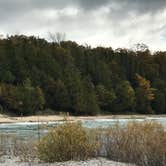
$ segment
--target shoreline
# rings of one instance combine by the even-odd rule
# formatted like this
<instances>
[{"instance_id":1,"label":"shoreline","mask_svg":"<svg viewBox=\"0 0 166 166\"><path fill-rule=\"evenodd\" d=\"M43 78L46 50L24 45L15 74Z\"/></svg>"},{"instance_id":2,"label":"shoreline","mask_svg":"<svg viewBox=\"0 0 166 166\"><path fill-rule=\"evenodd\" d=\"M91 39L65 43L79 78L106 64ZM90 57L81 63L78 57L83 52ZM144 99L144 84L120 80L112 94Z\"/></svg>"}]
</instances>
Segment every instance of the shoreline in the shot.
<instances>
[{"instance_id":1,"label":"shoreline","mask_svg":"<svg viewBox=\"0 0 166 166\"><path fill-rule=\"evenodd\" d=\"M109 119L144 119L148 117L149 118L159 118L161 117L166 118L166 115L107 115L89 116L70 116L52 115L47 115L31 116L17 117L13 117L5 115L0 114L0 124L11 123L31 122L49 122L64 121L66 119L70 121L75 121L88 120L92 120Z\"/></svg>"}]
</instances>

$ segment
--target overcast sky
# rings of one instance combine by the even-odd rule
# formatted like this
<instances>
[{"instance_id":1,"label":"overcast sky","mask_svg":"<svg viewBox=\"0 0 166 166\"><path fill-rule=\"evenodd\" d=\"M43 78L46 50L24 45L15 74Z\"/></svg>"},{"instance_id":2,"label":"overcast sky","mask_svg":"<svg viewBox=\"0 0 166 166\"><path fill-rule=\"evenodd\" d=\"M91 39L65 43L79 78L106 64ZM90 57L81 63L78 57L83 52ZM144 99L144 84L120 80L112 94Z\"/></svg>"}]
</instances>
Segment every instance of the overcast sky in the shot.
<instances>
[{"instance_id":1,"label":"overcast sky","mask_svg":"<svg viewBox=\"0 0 166 166\"><path fill-rule=\"evenodd\" d=\"M93 46L110 46L114 48L121 47L130 47L134 44L139 43L145 43L153 50L166 50L166 0L0 0L0 34L20 34L33 35L48 38L48 32L62 32L66 33L66 38L69 40L73 40L81 44L85 44L86 43Z\"/></svg>"}]
</instances>

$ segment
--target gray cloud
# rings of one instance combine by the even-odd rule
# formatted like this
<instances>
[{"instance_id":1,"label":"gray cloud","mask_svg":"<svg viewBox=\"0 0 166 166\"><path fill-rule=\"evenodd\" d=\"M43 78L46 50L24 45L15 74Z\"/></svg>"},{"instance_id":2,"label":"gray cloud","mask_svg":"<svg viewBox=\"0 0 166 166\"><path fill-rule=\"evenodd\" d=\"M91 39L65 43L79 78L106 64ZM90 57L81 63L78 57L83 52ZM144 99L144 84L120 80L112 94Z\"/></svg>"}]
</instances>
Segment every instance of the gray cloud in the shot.
<instances>
[{"instance_id":1,"label":"gray cloud","mask_svg":"<svg viewBox=\"0 0 166 166\"><path fill-rule=\"evenodd\" d=\"M0 0L0 32L5 33L13 33L18 32L28 34L37 34L46 37L47 31L59 31L66 32L69 39L75 40L81 43L88 42L93 45L103 45L105 46L112 45L116 47L121 46L127 46L131 43L138 42L145 42L152 45L153 49L159 47L163 49L165 44L166 24L164 23L166 18L166 0L46 0Z\"/></svg>"},{"instance_id":2,"label":"gray cloud","mask_svg":"<svg viewBox=\"0 0 166 166\"><path fill-rule=\"evenodd\" d=\"M140 13L144 13L148 12L153 13L163 10L165 7L166 9L166 1L164 0L125 0L126 2L126 9L129 9L134 10ZM121 0L117 0L119 1Z\"/></svg>"},{"instance_id":3,"label":"gray cloud","mask_svg":"<svg viewBox=\"0 0 166 166\"><path fill-rule=\"evenodd\" d=\"M96 10L104 6L109 6L111 11L115 13L112 14L120 17L129 15L128 14L128 13L133 12L139 14L143 14L148 12L151 13L155 13L160 11L166 8L166 1L164 0L66 0L36 0L25 0L27 1L21 0L0 0L0 16L1 20L9 19L11 17L16 17L22 14L24 15L25 14L34 10L41 9L39 10L48 9L62 9L66 7L77 7L81 10L87 11L91 11ZM114 8L115 4L119 8Z\"/></svg>"}]
</instances>

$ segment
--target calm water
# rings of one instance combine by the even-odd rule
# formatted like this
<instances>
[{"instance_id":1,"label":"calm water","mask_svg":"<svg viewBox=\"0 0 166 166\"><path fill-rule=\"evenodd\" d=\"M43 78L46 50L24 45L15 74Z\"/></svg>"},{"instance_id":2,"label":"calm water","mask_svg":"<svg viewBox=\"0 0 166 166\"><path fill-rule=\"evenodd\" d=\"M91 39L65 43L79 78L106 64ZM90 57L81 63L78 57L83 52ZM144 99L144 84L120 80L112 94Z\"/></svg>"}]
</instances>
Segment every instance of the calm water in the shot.
<instances>
[{"instance_id":1,"label":"calm water","mask_svg":"<svg viewBox=\"0 0 166 166\"><path fill-rule=\"evenodd\" d=\"M29 123L20 123L4 124L0 124L0 133L5 134L14 135L21 138L25 139L32 138L30 139L34 138L34 139L39 137L44 134L48 132L49 128L50 128L53 126L55 126L60 124L63 122L59 122L41 123L35 123L31 122ZM83 126L89 128L108 127L113 125L117 123L117 122L122 125L124 125L128 123L129 122L136 121L142 123L140 122L147 121L156 121L161 123L166 126L166 117L156 118L152 118L148 117L144 119L109 119L91 120L86 120L82 121Z\"/></svg>"}]
</instances>

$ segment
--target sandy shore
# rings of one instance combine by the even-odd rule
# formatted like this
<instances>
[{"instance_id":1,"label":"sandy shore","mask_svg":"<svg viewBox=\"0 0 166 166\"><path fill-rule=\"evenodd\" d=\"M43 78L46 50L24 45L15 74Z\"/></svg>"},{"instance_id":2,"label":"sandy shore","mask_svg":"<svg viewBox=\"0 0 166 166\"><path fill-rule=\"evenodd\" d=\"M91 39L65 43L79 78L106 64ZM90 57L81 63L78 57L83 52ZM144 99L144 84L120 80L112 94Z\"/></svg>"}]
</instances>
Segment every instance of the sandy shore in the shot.
<instances>
[{"instance_id":1,"label":"sandy shore","mask_svg":"<svg viewBox=\"0 0 166 166\"><path fill-rule=\"evenodd\" d=\"M1 114L0 115L0 123L11 123L28 122L36 122L40 121L41 122L46 122L63 121L65 119L64 116L56 115L52 115L36 116L19 117L13 117ZM166 117L166 115L110 115L108 116L68 116L67 119L71 121L87 120L104 119L122 119L120 118L126 119L130 118L132 119L143 118L150 117L155 118L162 117Z\"/></svg>"},{"instance_id":2,"label":"sandy shore","mask_svg":"<svg viewBox=\"0 0 166 166\"><path fill-rule=\"evenodd\" d=\"M103 158L94 159L86 161L82 161L78 162L72 161L57 163L51 163L53 164L45 163L41 164L33 162L28 162L26 163L20 162L15 158L11 158L13 159L6 157L4 157L0 159L0 166L134 166L134 165L123 163L116 162L108 160L107 160Z\"/></svg>"}]
</instances>

